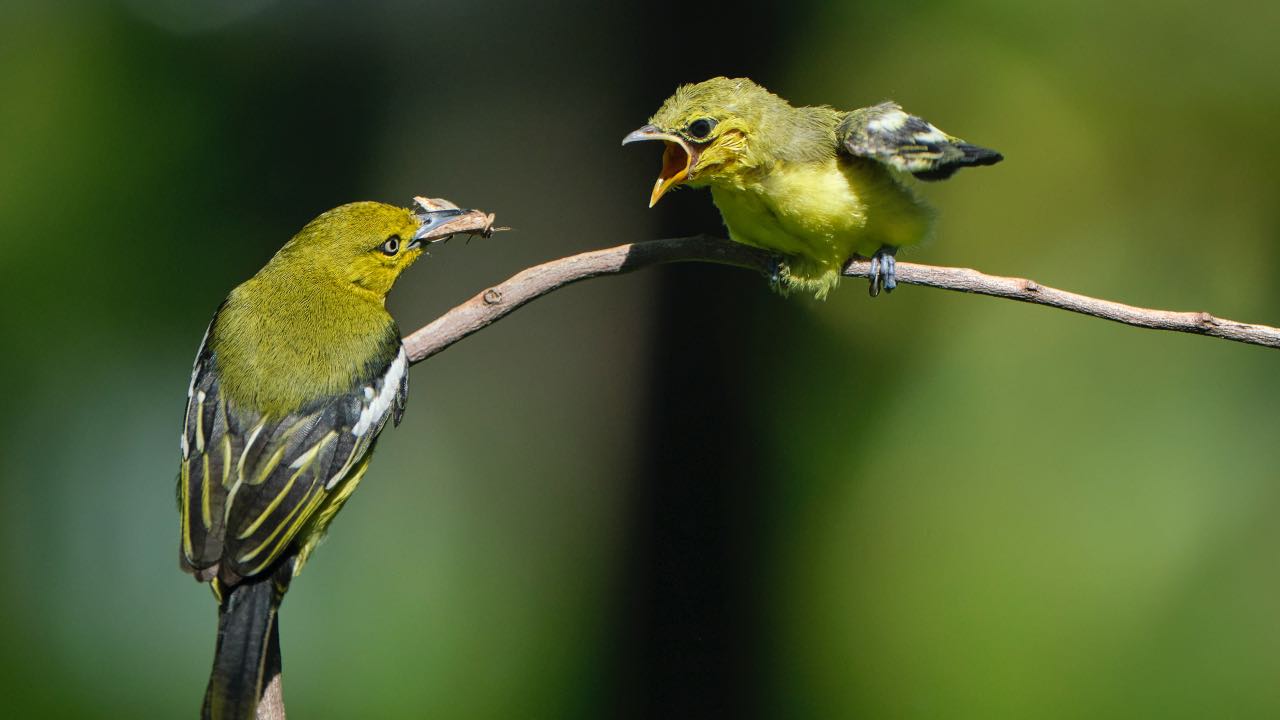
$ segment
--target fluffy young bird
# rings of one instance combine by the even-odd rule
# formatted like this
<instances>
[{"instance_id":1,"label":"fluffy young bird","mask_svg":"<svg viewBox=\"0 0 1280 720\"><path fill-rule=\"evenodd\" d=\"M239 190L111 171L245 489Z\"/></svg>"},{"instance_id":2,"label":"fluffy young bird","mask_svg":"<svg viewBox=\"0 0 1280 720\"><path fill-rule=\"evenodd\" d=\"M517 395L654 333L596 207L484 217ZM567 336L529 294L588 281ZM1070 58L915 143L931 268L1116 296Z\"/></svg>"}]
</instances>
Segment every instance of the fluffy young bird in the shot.
<instances>
[{"instance_id":1,"label":"fluffy young bird","mask_svg":"<svg viewBox=\"0 0 1280 720\"><path fill-rule=\"evenodd\" d=\"M922 180L943 180L962 167L993 164L1002 160L1000 153L963 142L890 102L848 112L825 107L795 107L747 78L717 78L678 88L644 126L626 136L622 144L646 140L664 141L663 165L651 195L650 208L673 186L709 187L732 240L786 256L778 274L784 290L812 291L821 299L838 283L843 265L854 255L872 258L871 295L895 289L894 255L899 247L918 243L930 236L934 212L899 179L898 173L908 173Z\"/></svg>"},{"instance_id":2,"label":"fluffy young bird","mask_svg":"<svg viewBox=\"0 0 1280 720\"><path fill-rule=\"evenodd\" d=\"M266 684L280 673L277 610L285 591L367 469L377 437L389 417L399 423L407 395L408 362L396 324L384 307L385 297L400 273L414 263L448 220L465 212L456 209L420 213L380 203L362 202L337 207L312 220L253 277L233 290L216 312L198 352L188 392L177 493L180 512L180 561L183 569L210 585L219 602L218 645L201 715L206 719L241 720L253 718Z\"/></svg>"}]
</instances>

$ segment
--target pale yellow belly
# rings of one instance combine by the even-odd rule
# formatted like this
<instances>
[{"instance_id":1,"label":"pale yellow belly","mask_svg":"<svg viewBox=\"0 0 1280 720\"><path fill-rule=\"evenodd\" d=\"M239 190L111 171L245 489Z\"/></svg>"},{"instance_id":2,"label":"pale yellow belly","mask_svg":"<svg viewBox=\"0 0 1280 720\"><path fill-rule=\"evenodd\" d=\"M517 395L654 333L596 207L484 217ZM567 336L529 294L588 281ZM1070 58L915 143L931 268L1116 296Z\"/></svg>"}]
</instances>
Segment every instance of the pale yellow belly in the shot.
<instances>
[{"instance_id":1,"label":"pale yellow belly","mask_svg":"<svg viewBox=\"0 0 1280 720\"><path fill-rule=\"evenodd\" d=\"M830 160L824 163L777 167L762 180L745 186L712 185L712 195L733 240L791 257L790 270L795 285L823 295L838 281L839 268L853 255L870 256L884 246L898 247L922 242L932 229L932 211L883 167L871 162Z\"/></svg>"}]
</instances>

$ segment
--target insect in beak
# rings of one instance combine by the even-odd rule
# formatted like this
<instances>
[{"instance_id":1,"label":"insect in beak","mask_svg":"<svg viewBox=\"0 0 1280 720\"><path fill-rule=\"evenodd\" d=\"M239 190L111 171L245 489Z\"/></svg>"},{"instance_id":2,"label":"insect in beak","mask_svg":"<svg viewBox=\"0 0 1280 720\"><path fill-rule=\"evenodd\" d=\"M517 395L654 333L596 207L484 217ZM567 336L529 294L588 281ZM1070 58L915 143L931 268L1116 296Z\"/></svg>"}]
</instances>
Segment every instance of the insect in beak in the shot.
<instances>
[{"instance_id":1,"label":"insect in beak","mask_svg":"<svg viewBox=\"0 0 1280 720\"><path fill-rule=\"evenodd\" d=\"M447 240L458 229L451 229L457 219L468 215L473 211L461 209L449 208L450 209L431 210L415 213L415 215L421 224L418 230L414 233L412 247L417 247Z\"/></svg>"}]
</instances>

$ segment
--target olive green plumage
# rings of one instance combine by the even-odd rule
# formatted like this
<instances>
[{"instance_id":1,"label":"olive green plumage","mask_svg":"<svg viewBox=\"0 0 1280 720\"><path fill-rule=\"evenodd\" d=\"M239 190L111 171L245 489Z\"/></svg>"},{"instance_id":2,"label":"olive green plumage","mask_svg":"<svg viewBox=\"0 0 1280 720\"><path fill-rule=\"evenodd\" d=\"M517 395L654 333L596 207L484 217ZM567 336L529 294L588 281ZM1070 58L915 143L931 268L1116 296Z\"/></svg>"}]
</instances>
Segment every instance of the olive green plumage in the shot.
<instances>
[{"instance_id":1,"label":"olive green plumage","mask_svg":"<svg viewBox=\"0 0 1280 720\"><path fill-rule=\"evenodd\" d=\"M651 205L674 186L709 187L732 240L782 254L786 265L781 276L783 290L808 290L823 298L839 281L841 267L853 256L887 255L892 290L892 254L898 247L919 243L930 235L935 214L899 177L908 173L925 180L942 180L964 166L995 164L1001 154L966 143L889 103L847 112L827 107L795 107L748 79L722 77L678 88L648 122L623 141L660 140L665 143L663 166L651 197Z\"/></svg>"},{"instance_id":2,"label":"olive green plumage","mask_svg":"<svg viewBox=\"0 0 1280 720\"><path fill-rule=\"evenodd\" d=\"M383 303L397 276L424 252L416 235L424 226L423 218L408 210L371 201L342 206L318 216L290 240L257 274L233 290L214 316L197 356L189 390L178 487L182 567L212 587L219 602L218 647L203 710L203 718L251 719L264 687L279 670L277 608L289 584L367 468L378 433L390 417L398 422L406 397L408 364L395 323Z\"/></svg>"}]
</instances>

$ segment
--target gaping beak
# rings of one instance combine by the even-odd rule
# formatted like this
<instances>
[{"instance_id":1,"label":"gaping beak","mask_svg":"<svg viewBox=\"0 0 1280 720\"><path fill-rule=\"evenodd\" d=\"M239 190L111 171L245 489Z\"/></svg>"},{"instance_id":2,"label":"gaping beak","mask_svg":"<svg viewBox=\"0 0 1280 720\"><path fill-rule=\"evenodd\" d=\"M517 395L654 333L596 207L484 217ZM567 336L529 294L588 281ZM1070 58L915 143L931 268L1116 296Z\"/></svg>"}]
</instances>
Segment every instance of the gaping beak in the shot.
<instances>
[{"instance_id":1,"label":"gaping beak","mask_svg":"<svg viewBox=\"0 0 1280 720\"><path fill-rule=\"evenodd\" d=\"M662 168L651 195L649 207L653 207L668 189L686 180L692 168L696 163L699 151L680 136L664 132L650 123L627 135L622 141L623 145L635 142L651 140L662 140L665 145Z\"/></svg>"},{"instance_id":2,"label":"gaping beak","mask_svg":"<svg viewBox=\"0 0 1280 720\"><path fill-rule=\"evenodd\" d=\"M414 234L410 248L447 240L453 233L458 232L453 221L472 212L471 210L449 208L419 212L415 214L421 224L419 228Z\"/></svg>"}]
</instances>

